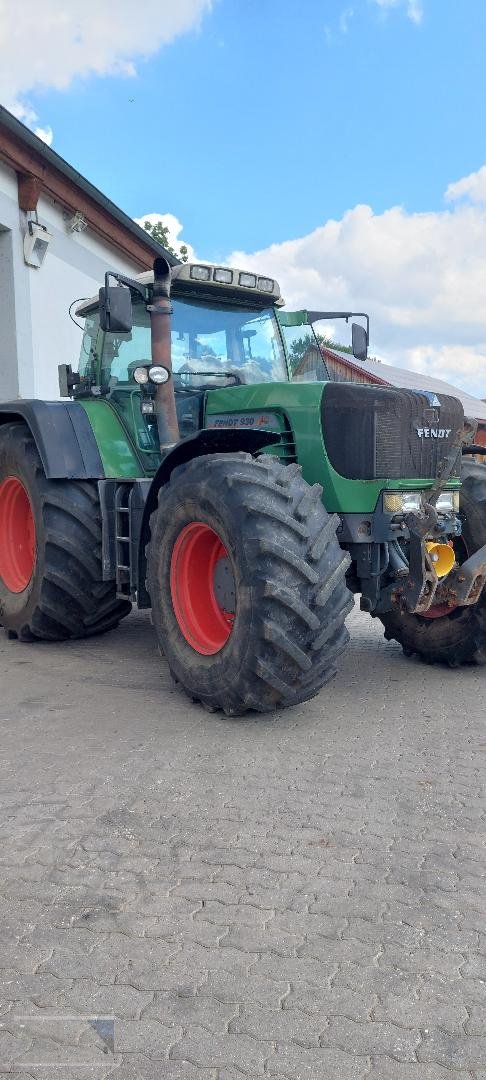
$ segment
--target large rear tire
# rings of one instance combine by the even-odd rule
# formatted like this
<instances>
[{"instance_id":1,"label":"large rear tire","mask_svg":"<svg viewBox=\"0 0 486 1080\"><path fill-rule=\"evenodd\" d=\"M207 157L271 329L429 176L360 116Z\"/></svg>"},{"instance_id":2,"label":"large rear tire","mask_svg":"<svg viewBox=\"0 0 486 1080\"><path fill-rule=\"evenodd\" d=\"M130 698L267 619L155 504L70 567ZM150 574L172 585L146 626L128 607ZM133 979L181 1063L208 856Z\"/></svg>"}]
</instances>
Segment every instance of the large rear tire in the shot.
<instances>
[{"instance_id":1,"label":"large rear tire","mask_svg":"<svg viewBox=\"0 0 486 1080\"><path fill-rule=\"evenodd\" d=\"M131 609L130 602L117 599L114 583L102 581L101 544L101 518L97 486L92 481L47 480L34 440L27 426L21 423L11 423L0 428L0 625L24 642L44 639L52 641L87 637L112 629Z\"/></svg>"},{"instance_id":2,"label":"large rear tire","mask_svg":"<svg viewBox=\"0 0 486 1080\"><path fill-rule=\"evenodd\" d=\"M444 663L452 667L467 663L486 664L486 592L484 588L477 605L453 609L450 613L431 617L395 612L386 614L381 617L385 630L385 639L399 642L407 656L415 653L427 663ZM460 500L460 516L462 520L462 554L465 559L486 543L486 465L464 459L461 474L462 484Z\"/></svg>"},{"instance_id":3,"label":"large rear tire","mask_svg":"<svg viewBox=\"0 0 486 1080\"><path fill-rule=\"evenodd\" d=\"M354 603L344 581L349 559L340 549L336 536L337 517L328 515L322 504L320 487L306 484L297 465L283 466L276 458L264 455L256 460L244 453L231 455L210 455L199 458L173 471L170 484L161 490L158 507L151 519L147 584L152 604L152 617L159 643L175 678L191 698L234 717L251 709L264 713L311 699L335 673L337 661L348 640L345 618Z\"/></svg>"}]
</instances>

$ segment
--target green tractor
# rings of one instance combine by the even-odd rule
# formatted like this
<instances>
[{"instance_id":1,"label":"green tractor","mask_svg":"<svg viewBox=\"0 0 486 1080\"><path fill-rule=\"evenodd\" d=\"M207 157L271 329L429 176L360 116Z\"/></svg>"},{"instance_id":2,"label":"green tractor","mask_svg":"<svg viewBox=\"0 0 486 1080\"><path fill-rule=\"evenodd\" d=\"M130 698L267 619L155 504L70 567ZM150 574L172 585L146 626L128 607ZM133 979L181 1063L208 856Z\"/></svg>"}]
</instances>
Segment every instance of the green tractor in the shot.
<instances>
[{"instance_id":1,"label":"green tractor","mask_svg":"<svg viewBox=\"0 0 486 1080\"><path fill-rule=\"evenodd\" d=\"M109 273L97 298L77 304L85 324L78 372L60 365L61 401L16 401L0 405L0 622L10 637L29 642L87 637L114 628L136 602L139 608L150 608L158 642L174 677L192 699L232 716L298 704L314 696L332 676L349 637L344 623L358 592L363 610L383 621L386 635L427 660L455 664L486 659L486 469L461 454L474 449L474 430L454 397L331 381L313 328L318 319L355 316L352 312L286 312L275 280L231 268L189 264L172 267L158 258L152 271L134 279ZM352 324L353 355L365 359L369 334L368 317Z\"/></svg>"}]
</instances>

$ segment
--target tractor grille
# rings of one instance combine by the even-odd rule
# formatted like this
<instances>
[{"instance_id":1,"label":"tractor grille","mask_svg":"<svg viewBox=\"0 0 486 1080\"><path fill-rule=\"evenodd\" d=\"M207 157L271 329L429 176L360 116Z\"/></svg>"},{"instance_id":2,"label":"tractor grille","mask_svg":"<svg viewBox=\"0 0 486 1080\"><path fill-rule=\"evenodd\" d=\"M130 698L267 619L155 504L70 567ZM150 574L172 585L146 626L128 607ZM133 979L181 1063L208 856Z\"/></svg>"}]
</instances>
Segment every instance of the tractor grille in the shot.
<instances>
[{"instance_id":1,"label":"tractor grille","mask_svg":"<svg viewBox=\"0 0 486 1080\"><path fill-rule=\"evenodd\" d=\"M425 393L410 390L330 382L325 388L322 400L322 423L326 450L333 468L341 475L347 478L367 480L382 478L434 478L441 462L463 421L463 411L461 403L451 396L439 394L440 406L431 405Z\"/></svg>"}]
</instances>

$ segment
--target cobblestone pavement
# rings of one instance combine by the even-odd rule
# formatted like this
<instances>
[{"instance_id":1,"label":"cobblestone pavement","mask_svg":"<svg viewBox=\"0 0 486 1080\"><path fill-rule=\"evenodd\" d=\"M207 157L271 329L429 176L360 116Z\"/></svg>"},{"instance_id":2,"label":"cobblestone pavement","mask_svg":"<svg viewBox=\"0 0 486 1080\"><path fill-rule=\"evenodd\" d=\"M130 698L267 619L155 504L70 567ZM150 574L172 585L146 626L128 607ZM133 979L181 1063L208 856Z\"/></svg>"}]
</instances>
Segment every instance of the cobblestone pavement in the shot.
<instances>
[{"instance_id":1,"label":"cobblestone pavement","mask_svg":"<svg viewBox=\"0 0 486 1080\"><path fill-rule=\"evenodd\" d=\"M148 617L135 614L115 633L83 644L26 646L0 640L0 1070L23 1080L137 1080L235 1080L264 1076L297 1080L486 1080L486 921L485 860L486 670L437 670L403 658L398 646L384 643L378 626L356 612L351 618L352 642L342 674L314 701L271 718L229 721L190 704L170 683L167 668L157 655Z\"/></svg>"}]
</instances>

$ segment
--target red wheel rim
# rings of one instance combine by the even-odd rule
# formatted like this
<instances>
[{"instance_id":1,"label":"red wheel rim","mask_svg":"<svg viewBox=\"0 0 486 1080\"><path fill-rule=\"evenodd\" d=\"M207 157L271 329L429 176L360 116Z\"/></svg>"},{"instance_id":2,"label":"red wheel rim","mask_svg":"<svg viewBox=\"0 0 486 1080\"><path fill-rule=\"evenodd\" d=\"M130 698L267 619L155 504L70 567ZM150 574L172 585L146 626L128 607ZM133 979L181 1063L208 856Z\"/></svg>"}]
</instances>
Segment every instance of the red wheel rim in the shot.
<instances>
[{"instance_id":1,"label":"red wheel rim","mask_svg":"<svg viewBox=\"0 0 486 1080\"><path fill-rule=\"evenodd\" d=\"M235 612L226 610L216 595L215 584L215 575L221 560L228 560L228 552L219 535L210 527L202 522L194 521L184 527L176 540L171 558L170 583L172 604L179 627L186 641L197 652L203 655L213 655L221 650L231 635Z\"/></svg>"},{"instance_id":2,"label":"red wheel rim","mask_svg":"<svg viewBox=\"0 0 486 1080\"><path fill-rule=\"evenodd\" d=\"M426 618L431 620L440 618L451 613L455 609L450 607L447 603L440 604L434 605L426 611L422 612L422 617Z\"/></svg>"},{"instance_id":3,"label":"red wheel rim","mask_svg":"<svg viewBox=\"0 0 486 1080\"><path fill-rule=\"evenodd\" d=\"M0 578L11 593L20 593L25 590L31 580L35 564L36 548L36 539L34 519L28 494L20 480L15 477L7 477L0 485Z\"/></svg>"}]
</instances>

